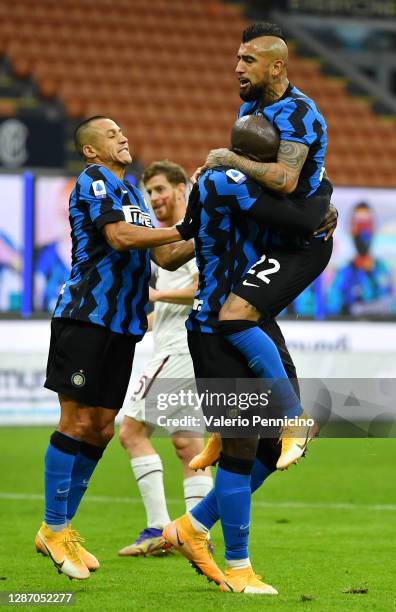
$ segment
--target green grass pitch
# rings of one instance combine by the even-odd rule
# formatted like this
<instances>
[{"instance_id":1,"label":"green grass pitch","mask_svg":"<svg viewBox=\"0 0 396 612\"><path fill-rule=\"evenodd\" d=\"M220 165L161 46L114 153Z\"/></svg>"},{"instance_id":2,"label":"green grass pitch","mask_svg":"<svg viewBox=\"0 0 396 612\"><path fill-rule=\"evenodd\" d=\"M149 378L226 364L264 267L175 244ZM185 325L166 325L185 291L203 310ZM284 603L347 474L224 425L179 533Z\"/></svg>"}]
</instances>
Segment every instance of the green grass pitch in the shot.
<instances>
[{"instance_id":1,"label":"green grass pitch","mask_svg":"<svg viewBox=\"0 0 396 612\"><path fill-rule=\"evenodd\" d=\"M74 525L86 539L86 545L100 560L102 568L87 581L77 582L58 575L52 563L34 552L33 539L42 519L43 457L51 429L45 428L0 428L1 465L0 504L1 528L0 563L0 591L55 592L76 592L75 610L182 610L201 611L206 609L231 610L251 610L344 611L355 610L396 611L396 581L395 576L396 532L395 440L318 440L311 444L307 458L286 472L274 474L254 496L251 535L251 559L256 572L280 591L277 597L219 593L216 586L195 574L183 557L134 559L117 557L117 549L131 542L144 525L144 514L126 455L115 437L93 478ZM164 461L166 488L171 516L176 517L183 512L181 469L168 440L155 438L154 442ZM213 532L217 561L221 566L223 552L221 532L218 526ZM364 593L346 592L363 589Z\"/></svg>"}]
</instances>

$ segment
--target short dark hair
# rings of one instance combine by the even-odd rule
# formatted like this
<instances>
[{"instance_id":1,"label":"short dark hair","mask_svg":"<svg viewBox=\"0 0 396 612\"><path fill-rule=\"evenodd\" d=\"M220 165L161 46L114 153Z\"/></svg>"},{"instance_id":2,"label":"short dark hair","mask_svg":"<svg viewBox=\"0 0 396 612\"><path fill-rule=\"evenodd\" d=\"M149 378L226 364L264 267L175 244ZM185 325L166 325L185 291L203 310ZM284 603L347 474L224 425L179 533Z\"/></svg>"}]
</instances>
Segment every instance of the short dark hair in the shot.
<instances>
[{"instance_id":1,"label":"short dark hair","mask_svg":"<svg viewBox=\"0 0 396 612\"><path fill-rule=\"evenodd\" d=\"M86 130L92 122L101 119L108 119L108 117L99 115L95 115L84 120L78 124L74 131L74 136L73 134L74 142L75 146L79 154L84 157L83 151L83 147L85 143L83 141L83 137Z\"/></svg>"},{"instance_id":2,"label":"short dark hair","mask_svg":"<svg viewBox=\"0 0 396 612\"><path fill-rule=\"evenodd\" d=\"M171 184L175 186L181 183L188 184L188 178L186 173L184 169L179 165L175 163L168 160L153 161L146 169L143 175L143 183L146 184L152 177L156 175L161 174L165 175L167 179Z\"/></svg>"},{"instance_id":3,"label":"short dark hair","mask_svg":"<svg viewBox=\"0 0 396 612\"><path fill-rule=\"evenodd\" d=\"M354 205L354 206L352 210L354 211L358 209L364 209L370 211L372 211L372 207L366 202L365 201L361 201Z\"/></svg>"},{"instance_id":4,"label":"short dark hair","mask_svg":"<svg viewBox=\"0 0 396 612\"><path fill-rule=\"evenodd\" d=\"M286 39L280 27L275 24L267 22L263 22L261 23L255 23L249 26L243 31L242 36L242 42L246 43L256 38L263 36L272 36L277 37L281 39L286 43Z\"/></svg>"}]
</instances>

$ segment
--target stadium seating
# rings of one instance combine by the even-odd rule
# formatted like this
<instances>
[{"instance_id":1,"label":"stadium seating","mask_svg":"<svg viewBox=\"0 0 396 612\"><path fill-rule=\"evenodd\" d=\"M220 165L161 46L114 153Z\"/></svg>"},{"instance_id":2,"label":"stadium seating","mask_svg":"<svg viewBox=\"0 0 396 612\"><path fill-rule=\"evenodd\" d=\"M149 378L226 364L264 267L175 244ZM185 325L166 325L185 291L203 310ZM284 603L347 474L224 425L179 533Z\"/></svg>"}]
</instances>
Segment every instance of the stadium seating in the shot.
<instances>
[{"instance_id":1,"label":"stadium seating","mask_svg":"<svg viewBox=\"0 0 396 612\"><path fill-rule=\"evenodd\" d=\"M184 164L190 173L203 162L209 148L227 146L231 126L240 102L234 72L236 51L246 22L236 6L229 6L216 0L132 0L83 0L64 0L56 4L51 0L15 0L11 11L6 0L0 0L0 52L9 58L16 76L35 78L41 96L51 99L57 96L64 105L66 114L72 122L91 114L108 114L120 122L131 140L131 148L144 165L154 158L167 157ZM395 153L396 129L393 124L382 124L366 100L355 100L345 90L345 81L324 76L317 61L300 58L292 46L290 62L290 79L303 91L314 98L328 121L329 143L326 167L331 178L338 185L396 186L396 179L391 169Z\"/></svg>"}]
</instances>

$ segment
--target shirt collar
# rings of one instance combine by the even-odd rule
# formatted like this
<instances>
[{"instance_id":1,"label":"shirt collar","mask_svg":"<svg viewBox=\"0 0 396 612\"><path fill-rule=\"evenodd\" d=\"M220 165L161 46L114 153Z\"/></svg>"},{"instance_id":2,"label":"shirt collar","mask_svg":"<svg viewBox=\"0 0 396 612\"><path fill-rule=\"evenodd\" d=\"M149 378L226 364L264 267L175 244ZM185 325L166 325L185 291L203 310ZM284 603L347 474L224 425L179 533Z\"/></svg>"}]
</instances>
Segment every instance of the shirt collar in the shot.
<instances>
[{"instance_id":1,"label":"shirt collar","mask_svg":"<svg viewBox=\"0 0 396 612\"><path fill-rule=\"evenodd\" d=\"M263 108L267 108L290 96L292 90L294 86L289 82L289 83L284 93L278 99L274 100L271 104L268 104L261 106L258 101L256 104L255 111L261 111L265 109Z\"/></svg>"}]
</instances>

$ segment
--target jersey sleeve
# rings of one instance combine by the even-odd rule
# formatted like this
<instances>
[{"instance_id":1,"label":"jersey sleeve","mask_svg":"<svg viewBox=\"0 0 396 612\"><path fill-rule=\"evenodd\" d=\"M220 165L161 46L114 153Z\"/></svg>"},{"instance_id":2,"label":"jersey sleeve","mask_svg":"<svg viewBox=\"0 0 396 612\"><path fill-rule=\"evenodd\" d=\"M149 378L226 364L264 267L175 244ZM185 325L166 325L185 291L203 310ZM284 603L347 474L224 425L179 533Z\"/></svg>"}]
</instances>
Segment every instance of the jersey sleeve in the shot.
<instances>
[{"instance_id":1,"label":"jersey sleeve","mask_svg":"<svg viewBox=\"0 0 396 612\"><path fill-rule=\"evenodd\" d=\"M248 214L254 218L259 222L274 228L305 234L311 234L314 230L318 228L324 218L330 202L330 196L327 194L313 196L299 203L290 200L286 197L269 190L263 189L261 197L257 199L253 206L249 209Z\"/></svg>"},{"instance_id":2,"label":"jersey sleeve","mask_svg":"<svg viewBox=\"0 0 396 612\"><path fill-rule=\"evenodd\" d=\"M218 205L217 208L227 213L248 212L256 202L261 195L262 191L259 185L243 173L233 168L225 169L219 171L214 170L212 177L215 193Z\"/></svg>"},{"instance_id":3,"label":"jersey sleeve","mask_svg":"<svg viewBox=\"0 0 396 612\"><path fill-rule=\"evenodd\" d=\"M280 131L280 139L286 141L293 141L302 143L309 147L317 138L317 133L314 129L314 123L317 119L317 115L310 105L303 100L299 99L293 99L283 106L279 114L275 115L273 120L275 127Z\"/></svg>"},{"instance_id":4,"label":"jersey sleeve","mask_svg":"<svg viewBox=\"0 0 396 612\"><path fill-rule=\"evenodd\" d=\"M120 189L106 174L95 168L88 171L79 178L78 182L79 192L78 196L80 201L85 202L88 207L91 220L99 231L108 223L120 221L125 221L125 216L123 212Z\"/></svg>"},{"instance_id":5,"label":"jersey sleeve","mask_svg":"<svg viewBox=\"0 0 396 612\"><path fill-rule=\"evenodd\" d=\"M219 211L236 215L243 213L247 214L263 225L267 225L273 228L303 233L312 233L324 218L330 202L331 191L330 187L323 190L323 194L315 194L303 202L297 203L282 195L261 186L252 179L236 169L230 169L216 173L215 180L216 192Z\"/></svg>"}]
</instances>

